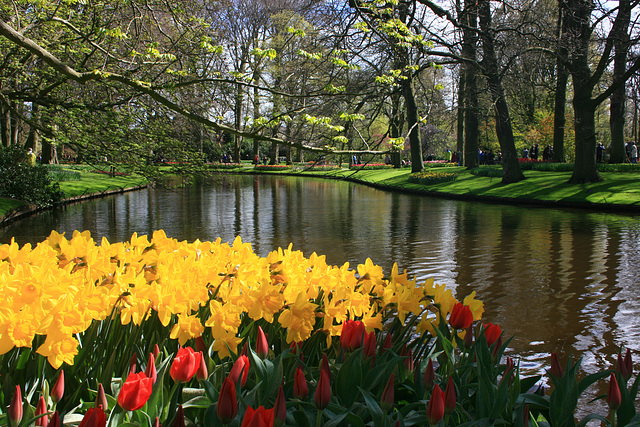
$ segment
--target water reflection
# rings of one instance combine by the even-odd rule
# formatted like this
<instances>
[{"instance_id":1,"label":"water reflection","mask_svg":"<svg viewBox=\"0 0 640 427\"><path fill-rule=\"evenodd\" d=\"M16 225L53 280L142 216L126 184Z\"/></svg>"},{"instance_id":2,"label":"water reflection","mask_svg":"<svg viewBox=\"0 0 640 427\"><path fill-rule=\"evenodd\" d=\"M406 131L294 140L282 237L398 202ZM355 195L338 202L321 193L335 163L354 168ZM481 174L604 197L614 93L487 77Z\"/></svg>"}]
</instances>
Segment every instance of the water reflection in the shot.
<instances>
[{"instance_id":1,"label":"water reflection","mask_svg":"<svg viewBox=\"0 0 640 427\"><path fill-rule=\"evenodd\" d=\"M232 241L238 234L263 256L274 249L292 244L308 256L313 252L326 255L329 263L340 265L348 261L353 269L369 257L389 272L394 262L420 278L434 277L438 283L445 283L461 297L475 290L485 303L485 320L501 325L508 336L516 336L509 347L523 359L523 366L533 371L539 370L550 352L584 356L587 372L610 367L620 345L640 352L640 280L638 276L640 225L639 217L577 211L555 210L451 201L384 192L362 186L337 181L259 176L227 177L212 185L194 186L179 190L150 189L82 203L22 220L3 229L0 241L7 242L13 237L21 244L41 241L53 230L70 234L75 230L90 230L96 240L105 237L111 241L128 240L133 233L150 234L157 229L164 229L169 236L182 240L215 240Z\"/></svg>"}]
</instances>

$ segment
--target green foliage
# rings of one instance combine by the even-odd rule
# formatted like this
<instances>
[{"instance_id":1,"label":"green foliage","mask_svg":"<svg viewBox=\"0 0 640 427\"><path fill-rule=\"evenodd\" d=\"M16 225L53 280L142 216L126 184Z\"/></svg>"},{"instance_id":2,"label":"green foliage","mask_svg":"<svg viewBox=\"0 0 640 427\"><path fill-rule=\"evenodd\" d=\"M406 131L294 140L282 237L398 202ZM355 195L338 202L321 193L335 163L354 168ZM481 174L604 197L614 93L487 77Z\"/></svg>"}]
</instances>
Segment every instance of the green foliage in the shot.
<instances>
[{"instance_id":1,"label":"green foliage","mask_svg":"<svg viewBox=\"0 0 640 427\"><path fill-rule=\"evenodd\" d=\"M64 195L57 182L53 184L47 168L41 165L29 166L27 163L27 157L25 151L21 148L12 146L0 148L0 196L15 199L22 200L38 206L50 206L62 199Z\"/></svg>"}]
</instances>

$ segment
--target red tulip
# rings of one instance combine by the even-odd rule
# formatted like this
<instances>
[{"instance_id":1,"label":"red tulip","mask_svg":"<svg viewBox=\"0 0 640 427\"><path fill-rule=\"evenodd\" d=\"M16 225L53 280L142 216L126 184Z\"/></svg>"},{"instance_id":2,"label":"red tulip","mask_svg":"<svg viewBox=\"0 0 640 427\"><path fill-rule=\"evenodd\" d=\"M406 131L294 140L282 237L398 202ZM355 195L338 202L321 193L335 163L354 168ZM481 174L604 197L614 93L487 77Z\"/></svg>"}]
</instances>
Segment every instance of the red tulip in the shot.
<instances>
[{"instance_id":1,"label":"red tulip","mask_svg":"<svg viewBox=\"0 0 640 427\"><path fill-rule=\"evenodd\" d=\"M45 415L47 412L47 405L44 396L41 396L38 402L35 413L36 417L43 415L42 417L36 420L35 425L39 427L47 427L49 420L48 415Z\"/></svg>"},{"instance_id":2,"label":"red tulip","mask_svg":"<svg viewBox=\"0 0 640 427\"><path fill-rule=\"evenodd\" d=\"M427 407L427 417L430 424L434 425L441 421L444 416L445 410L445 403L444 394L438 385L436 384L433 391Z\"/></svg>"},{"instance_id":3,"label":"red tulip","mask_svg":"<svg viewBox=\"0 0 640 427\"><path fill-rule=\"evenodd\" d=\"M395 377L394 373L392 373L386 385L381 397L381 407L385 412L389 410L393 407L395 398L394 399L395 381Z\"/></svg>"},{"instance_id":4,"label":"red tulip","mask_svg":"<svg viewBox=\"0 0 640 427\"><path fill-rule=\"evenodd\" d=\"M180 347L172 363L170 370L170 374L175 382L181 381L182 382L187 382L191 380L200 366L202 358L202 353L196 352L190 347Z\"/></svg>"},{"instance_id":5,"label":"red tulip","mask_svg":"<svg viewBox=\"0 0 640 427\"><path fill-rule=\"evenodd\" d=\"M19 385L17 385L10 404L8 412L9 417L11 424L17 426L22 419L23 415L23 406L21 389Z\"/></svg>"},{"instance_id":6,"label":"red tulip","mask_svg":"<svg viewBox=\"0 0 640 427\"><path fill-rule=\"evenodd\" d=\"M473 315L469 307L462 304L463 303L458 302L454 306L450 315L449 322L452 327L456 329L466 329L472 325L473 321Z\"/></svg>"},{"instance_id":7,"label":"red tulip","mask_svg":"<svg viewBox=\"0 0 640 427\"><path fill-rule=\"evenodd\" d=\"M497 341L500 337L502 332L500 326L490 323L484 325L484 332L485 336L488 346L490 346Z\"/></svg>"},{"instance_id":8,"label":"red tulip","mask_svg":"<svg viewBox=\"0 0 640 427\"><path fill-rule=\"evenodd\" d=\"M105 427L107 422L107 417L101 405L95 408L91 408L87 411L78 427Z\"/></svg>"},{"instance_id":9,"label":"red tulip","mask_svg":"<svg viewBox=\"0 0 640 427\"><path fill-rule=\"evenodd\" d=\"M282 386L280 386L273 410L274 412L274 427L279 427L283 425L286 419L286 403L284 394Z\"/></svg>"},{"instance_id":10,"label":"red tulip","mask_svg":"<svg viewBox=\"0 0 640 427\"><path fill-rule=\"evenodd\" d=\"M256 346L256 352L258 356L262 359L266 358L269 352L269 348L268 343L266 336L264 332L260 326L258 326L258 330Z\"/></svg>"},{"instance_id":11,"label":"red tulip","mask_svg":"<svg viewBox=\"0 0 640 427\"><path fill-rule=\"evenodd\" d=\"M172 423L172 427L186 427L185 422L183 409L182 405L179 405L178 408L174 422Z\"/></svg>"},{"instance_id":12,"label":"red tulip","mask_svg":"<svg viewBox=\"0 0 640 427\"><path fill-rule=\"evenodd\" d=\"M301 400L305 400L308 395L309 391L308 389L308 385L301 367L296 368L293 389L293 393L296 398Z\"/></svg>"},{"instance_id":13,"label":"red tulip","mask_svg":"<svg viewBox=\"0 0 640 427\"><path fill-rule=\"evenodd\" d=\"M329 403L331 396L330 379L328 374L326 370L322 369L321 368L319 381L318 381L314 397L314 401L318 409L322 409L326 408Z\"/></svg>"},{"instance_id":14,"label":"red tulip","mask_svg":"<svg viewBox=\"0 0 640 427\"><path fill-rule=\"evenodd\" d=\"M502 346L502 341L501 336L499 336L496 341L493 348L492 353L492 357L494 360L498 359L498 356L500 352L500 350Z\"/></svg>"},{"instance_id":15,"label":"red tulip","mask_svg":"<svg viewBox=\"0 0 640 427\"><path fill-rule=\"evenodd\" d=\"M529 406L527 403L523 411L523 427L528 427L529 420L530 416Z\"/></svg>"},{"instance_id":16,"label":"red tulip","mask_svg":"<svg viewBox=\"0 0 640 427\"><path fill-rule=\"evenodd\" d=\"M237 406L238 404L236 396L235 382L228 376L223 382L219 397L217 404L217 416L223 424L229 424L235 417L237 413Z\"/></svg>"},{"instance_id":17,"label":"red tulip","mask_svg":"<svg viewBox=\"0 0 640 427\"><path fill-rule=\"evenodd\" d=\"M154 422L153 421L152 427L161 427L161 423L160 422L159 417L155 417Z\"/></svg>"},{"instance_id":18,"label":"red tulip","mask_svg":"<svg viewBox=\"0 0 640 427\"><path fill-rule=\"evenodd\" d=\"M104 390L103 386L100 382L98 389L97 395L95 401L95 407L97 407L102 406L103 410L107 410L108 408L108 404Z\"/></svg>"},{"instance_id":19,"label":"red tulip","mask_svg":"<svg viewBox=\"0 0 640 427\"><path fill-rule=\"evenodd\" d=\"M347 320L343 324L342 330L340 338L340 343L342 347L345 351L352 351L362 346L362 338L365 331L365 325L360 321Z\"/></svg>"},{"instance_id":20,"label":"red tulip","mask_svg":"<svg viewBox=\"0 0 640 427\"><path fill-rule=\"evenodd\" d=\"M206 358L202 357L200 365L197 372L196 373L196 377L199 381L204 380L208 378L208 371L205 359Z\"/></svg>"},{"instance_id":21,"label":"red tulip","mask_svg":"<svg viewBox=\"0 0 640 427\"><path fill-rule=\"evenodd\" d=\"M127 378L120 391L117 400L119 405L124 409L128 411L133 411L142 408L151 396L153 384L152 379L147 377L143 372L138 373L130 373Z\"/></svg>"},{"instance_id":22,"label":"red tulip","mask_svg":"<svg viewBox=\"0 0 640 427\"><path fill-rule=\"evenodd\" d=\"M229 374L229 376L234 383L234 385L237 384L239 378L242 376L241 382L240 384L243 388L247 380L249 368L249 358L245 355L240 355L236 360Z\"/></svg>"},{"instance_id":23,"label":"red tulip","mask_svg":"<svg viewBox=\"0 0 640 427\"><path fill-rule=\"evenodd\" d=\"M158 356L160 351L159 348L158 344L156 343L154 346L153 352L154 358L158 358L156 357Z\"/></svg>"},{"instance_id":24,"label":"red tulip","mask_svg":"<svg viewBox=\"0 0 640 427\"><path fill-rule=\"evenodd\" d=\"M444 393L444 402L445 414L449 415L455 410L456 404L456 398L455 385L451 376L450 375Z\"/></svg>"},{"instance_id":25,"label":"red tulip","mask_svg":"<svg viewBox=\"0 0 640 427\"><path fill-rule=\"evenodd\" d=\"M55 411L52 415L48 425L47 427L61 427L62 425L58 411Z\"/></svg>"},{"instance_id":26,"label":"red tulip","mask_svg":"<svg viewBox=\"0 0 640 427\"><path fill-rule=\"evenodd\" d=\"M54 403L56 403L60 401L64 394L65 384L64 374L64 370L61 370L59 375L51 390L50 396Z\"/></svg>"},{"instance_id":27,"label":"red tulip","mask_svg":"<svg viewBox=\"0 0 640 427\"><path fill-rule=\"evenodd\" d=\"M435 382L435 371L433 367L433 363L432 359L429 359L427 366L424 373L423 380L424 387L428 390L432 388Z\"/></svg>"},{"instance_id":28,"label":"red tulip","mask_svg":"<svg viewBox=\"0 0 640 427\"><path fill-rule=\"evenodd\" d=\"M267 410L262 406L260 406L255 410L249 406L246 411L243 420L241 427L272 427L274 424L274 410L272 409Z\"/></svg>"},{"instance_id":29,"label":"red tulip","mask_svg":"<svg viewBox=\"0 0 640 427\"><path fill-rule=\"evenodd\" d=\"M561 378L563 375L563 369L560 364L556 353L552 351L551 356L551 364L550 368L548 372L553 376L557 378Z\"/></svg>"},{"instance_id":30,"label":"red tulip","mask_svg":"<svg viewBox=\"0 0 640 427\"><path fill-rule=\"evenodd\" d=\"M375 332L373 331L367 335L366 331L364 337L363 349L363 353L364 357L374 357L376 350L376 339Z\"/></svg>"},{"instance_id":31,"label":"red tulip","mask_svg":"<svg viewBox=\"0 0 640 427\"><path fill-rule=\"evenodd\" d=\"M145 374L147 377L152 379L153 384L155 384L157 379L157 371L155 363L155 359L153 355L153 353L149 353L149 358L145 372Z\"/></svg>"},{"instance_id":32,"label":"red tulip","mask_svg":"<svg viewBox=\"0 0 640 427\"><path fill-rule=\"evenodd\" d=\"M609 386L606 400L608 405L611 409L615 411L620 407L622 400L621 392L615 374L611 372Z\"/></svg>"}]
</instances>

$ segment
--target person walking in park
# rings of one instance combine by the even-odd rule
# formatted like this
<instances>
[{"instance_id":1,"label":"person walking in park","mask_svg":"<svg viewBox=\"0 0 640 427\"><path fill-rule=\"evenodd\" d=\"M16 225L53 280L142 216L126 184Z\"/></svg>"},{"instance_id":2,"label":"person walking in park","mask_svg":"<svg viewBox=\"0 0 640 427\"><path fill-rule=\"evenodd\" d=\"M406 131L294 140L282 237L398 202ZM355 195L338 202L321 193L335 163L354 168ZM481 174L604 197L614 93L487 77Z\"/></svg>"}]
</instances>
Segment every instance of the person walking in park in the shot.
<instances>
[{"instance_id":1,"label":"person walking in park","mask_svg":"<svg viewBox=\"0 0 640 427\"><path fill-rule=\"evenodd\" d=\"M34 167L36 163L36 154L34 153L32 148L30 148L28 149L27 158L27 164L32 167Z\"/></svg>"}]
</instances>

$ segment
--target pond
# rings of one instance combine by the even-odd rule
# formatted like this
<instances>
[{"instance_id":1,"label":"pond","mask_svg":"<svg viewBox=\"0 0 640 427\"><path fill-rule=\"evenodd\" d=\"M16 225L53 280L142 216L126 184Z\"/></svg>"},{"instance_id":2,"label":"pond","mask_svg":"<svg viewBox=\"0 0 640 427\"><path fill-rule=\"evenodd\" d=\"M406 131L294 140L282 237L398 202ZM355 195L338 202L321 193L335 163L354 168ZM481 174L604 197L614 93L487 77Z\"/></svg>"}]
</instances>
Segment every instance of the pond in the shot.
<instances>
[{"instance_id":1,"label":"pond","mask_svg":"<svg viewBox=\"0 0 640 427\"><path fill-rule=\"evenodd\" d=\"M509 351L521 358L521 367L531 372L541 372L551 352L557 352L563 359L570 355L583 357L584 370L591 372L612 367L620 345L640 352L640 268L640 217L575 210L561 210L445 200L387 192L347 182L309 178L263 176L226 176L208 185L195 185L176 190L154 188L83 202L33 216L11 224L1 230L0 242L7 243L13 236L19 244L40 242L53 230L71 235L74 230L90 230L97 242L104 236L110 241L128 241L133 233L148 234L163 228L168 236L181 240L215 240L218 236L229 243L238 235L262 256L279 247L292 246L308 256L313 252L326 256L328 263L341 265L347 261L352 269L369 258L389 272L394 262L420 279L435 277L436 283L445 283L460 299L475 290L485 305L484 321L500 324L507 337L514 336Z\"/></svg>"}]
</instances>

